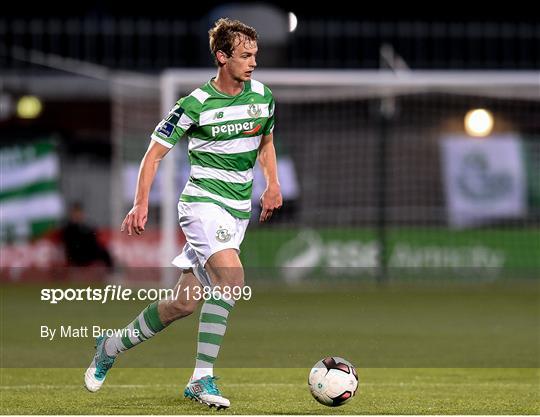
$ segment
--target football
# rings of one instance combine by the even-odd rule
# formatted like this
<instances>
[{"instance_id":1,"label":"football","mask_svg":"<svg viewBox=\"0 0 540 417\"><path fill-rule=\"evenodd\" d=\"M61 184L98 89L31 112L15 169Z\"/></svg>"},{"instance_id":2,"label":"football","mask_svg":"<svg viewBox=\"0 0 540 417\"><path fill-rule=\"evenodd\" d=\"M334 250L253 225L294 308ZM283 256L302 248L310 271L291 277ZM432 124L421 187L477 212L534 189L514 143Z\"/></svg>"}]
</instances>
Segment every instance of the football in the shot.
<instances>
[{"instance_id":1,"label":"football","mask_svg":"<svg viewBox=\"0 0 540 417\"><path fill-rule=\"evenodd\" d=\"M326 357L315 364L311 370L308 378L308 382L311 393L318 402L324 405L333 407L342 405L349 401L356 393L358 385L358 378L357 373L353 365L346 360L340 357Z\"/></svg>"}]
</instances>

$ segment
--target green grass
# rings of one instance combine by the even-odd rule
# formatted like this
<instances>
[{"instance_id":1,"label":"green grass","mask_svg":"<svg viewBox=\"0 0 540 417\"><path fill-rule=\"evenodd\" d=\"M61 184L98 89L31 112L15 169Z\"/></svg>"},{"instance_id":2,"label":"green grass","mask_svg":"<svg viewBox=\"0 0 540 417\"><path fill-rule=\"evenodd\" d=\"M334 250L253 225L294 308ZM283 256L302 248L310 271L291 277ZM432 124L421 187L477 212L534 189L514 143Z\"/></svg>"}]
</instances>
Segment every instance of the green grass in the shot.
<instances>
[{"instance_id":1,"label":"green grass","mask_svg":"<svg viewBox=\"0 0 540 417\"><path fill-rule=\"evenodd\" d=\"M253 300L239 302L233 312L217 365L221 389L232 401L233 407L226 414L540 414L540 301L538 284L487 285L425 287L391 287L386 289L337 283L332 287L255 287ZM212 412L198 404L186 401L180 395L194 362L198 315L193 315L176 323L151 340L121 356L102 390L92 395L82 387L82 375L93 354L91 338L45 340L40 338L40 326L72 325L77 326L97 324L111 328L124 327L145 306L145 302L68 302L52 305L40 301L38 286L1 286L0 308L1 414L202 414ZM320 406L309 394L306 381L310 366L326 355L342 356L354 363L359 371L360 385L357 397L339 409Z\"/></svg>"},{"instance_id":2,"label":"green grass","mask_svg":"<svg viewBox=\"0 0 540 417\"><path fill-rule=\"evenodd\" d=\"M378 368L360 369L360 386L356 397L342 407L330 408L319 405L311 396L306 385L307 369L247 369L224 369L220 371L222 392L230 398L233 407L220 414L536 414L540 413L539 392L539 371L530 369L390 369ZM82 369L4 369L2 377L2 414L216 414L214 410L182 398L180 393L189 375L190 370L122 368L112 370L100 393L91 394L82 387Z\"/></svg>"}]
</instances>

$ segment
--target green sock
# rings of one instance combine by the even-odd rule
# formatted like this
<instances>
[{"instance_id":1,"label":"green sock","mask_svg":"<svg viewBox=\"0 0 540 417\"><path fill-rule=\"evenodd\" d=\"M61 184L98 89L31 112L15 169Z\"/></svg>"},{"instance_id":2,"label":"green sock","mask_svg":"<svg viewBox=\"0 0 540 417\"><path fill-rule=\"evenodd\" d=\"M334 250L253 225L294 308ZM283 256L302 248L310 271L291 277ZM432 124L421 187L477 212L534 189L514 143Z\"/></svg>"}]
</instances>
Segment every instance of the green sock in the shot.
<instances>
[{"instance_id":1,"label":"green sock","mask_svg":"<svg viewBox=\"0 0 540 417\"><path fill-rule=\"evenodd\" d=\"M208 375L213 376L213 366L218 354L227 326L227 318L235 303L234 300L225 300L222 298L215 298L213 297L203 304L200 317L196 362L192 380L196 380Z\"/></svg>"},{"instance_id":2,"label":"green sock","mask_svg":"<svg viewBox=\"0 0 540 417\"><path fill-rule=\"evenodd\" d=\"M107 355L114 357L119 353L129 349L150 338L166 327L160 320L158 312L158 303L157 301L147 306L138 316L135 320L134 320L124 329L123 336L112 336L107 341L105 347ZM134 330L138 330L138 336L136 336Z\"/></svg>"}]
</instances>

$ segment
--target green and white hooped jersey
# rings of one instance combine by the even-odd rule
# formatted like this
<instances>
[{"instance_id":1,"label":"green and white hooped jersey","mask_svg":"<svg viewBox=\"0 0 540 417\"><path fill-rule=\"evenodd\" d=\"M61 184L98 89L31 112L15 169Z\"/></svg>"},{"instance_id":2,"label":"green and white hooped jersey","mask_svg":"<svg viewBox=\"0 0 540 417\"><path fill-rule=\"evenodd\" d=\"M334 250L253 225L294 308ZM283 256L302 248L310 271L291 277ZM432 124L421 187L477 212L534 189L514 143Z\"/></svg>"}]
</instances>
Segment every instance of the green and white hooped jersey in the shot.
<instances>
[{"instance_id":1,"label":"green and white hooped jersey","mask_svg":"<svg viewBox=\"0 0 540 417\"><path fill-rule=\"evenodd\" d=\"M184 134L188 137L189 158L191 166L190 177L179 200L186 202L211 202L221 206L236 217L246 219L250 217L253 176L253 170L262 136L270 134L274 127L274 99L269 88L255 80L245 82L243 92L235 96L230 96L220 92L214 88L210 80L205 84L177 102L166 118L159 123L152 134L152 139L171 149Z\"/></svg>"}]
</instances>

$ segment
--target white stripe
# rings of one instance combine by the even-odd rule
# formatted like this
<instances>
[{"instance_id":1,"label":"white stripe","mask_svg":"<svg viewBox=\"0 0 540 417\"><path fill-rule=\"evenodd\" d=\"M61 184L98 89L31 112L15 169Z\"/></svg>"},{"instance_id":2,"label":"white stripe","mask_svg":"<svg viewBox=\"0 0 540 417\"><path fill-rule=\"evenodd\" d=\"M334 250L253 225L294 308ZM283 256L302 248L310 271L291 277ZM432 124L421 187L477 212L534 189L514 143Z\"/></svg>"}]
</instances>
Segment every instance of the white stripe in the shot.
<instances>
[{"instance_id":1,"label":"white stripe","mask_svg":"<svg viewBox=\"0 0 540 417\"><path fill-rule=\"evenodd\" d=\"M219 154L231 154L247 152L255 150L259 148L262 135L230 140L222 140L218 141L210 140L203 140L190 137L188 147L190 151L193 150Z\"/></svg>"},{"instance_id":2,"label":"white stripe","mask_svg":"<svg viewBox=\"0 0 540 417\"><path fill-rule=\"evenodd\" d=\"M196 361L195 368L197 372L200 372L200 375L212 375L213 368L213 364L209 362L198 359L196 359Z\"/></svg>"},{"instance_id":3,"label":"white stripe","mask_svg":"<svg viewBox=\"0 0 540 417\"><path fill-rule=\"evenodd\" d=\"M261 94L259 95L264 96L265 91L264 90L264 85L260 82L256 80L252 79L251 82L251 90L256 93Z\"/></svg>"},{"instance_id":4,"label":"white stripe","mask_svg":"<svg viewBox=\"0 0 540 417\"><path fill-rule=\"evenodd\" d=\"M151 135L151 139L170 149L170 147L171 149L174 145L158 137L157 135L153 134Z\"/></svg>"},{"instance_id":5,"label":"white stripe","mask_svg":"<svg viewBox=\"0 0 540 417\"><path fill-rule=\"evenodd\" d=\"M193 165L191 169L190 175L194 178L202 178L215 179L233 183L238 183L243 184L248 182L253 179L253 169L249 169L245 171L231 171L213 168L204 167Z\"/></svg>"},{"instance_id":6,"label":"white stripe","mask_svg":"<svg viewBox=\"0 0 540 417\"><path fill-rule=\"evenodd\" d=\"M237 210L248 212L251 210L251 200L236 200L230 199L214 194L202 189L196 185L188 181L184 189L182 194L189 196L200 197L209 197L230 207Z\"/></svg>"},{"instance_id":7,"label":"white stripe","mask_svg":"<svg viewBox=\"0 0 540 417\"><path fill-rule=\"evenodd\" d=\"M138 337L134 335L134 326L133 322L129 324L127 328L127 332L124 334L126 335L133 345L140 343L140 341Z\"/></svg>"},{"instance_id":8,"label":"white stripe","mask_svg":"<svg viewBox=\"0 0 540 417\"><path fill-rule=\"evenodd\" d=\"M2 163L0 179L0 189L4 192L8 190L25 186L33 183L40 182L51 179L56 179L59 175L59 163L57 155L53 154L50 154L45 156L37 158L27 163L12 167L7 164Z\"/></svg>"},{"instance_id":9,"label":"white stripe","mask_svg":"<svg viewBox=\"0 0 540 417\"><path fill-rule=\"evenodd\" d=\"M150 337L154 336L155 333L147 326L144 318L144 314L142 311L138 317L140 327L143 334L145 338L150 338Z\"/></svg>"},{"instance_id":10,"label":"white stripe","mask_svg":"<svg viewBox=\"0 0 540 417\"><path fill-rule=\"evenodd\" d=\"M198 342L198 345L197 352L200 353L204 354L211 357L216 358L219 352L220 346L218 345L207 343L202 342Z\"/></svg>"},{"instance_id":11,"label":"white stripe","mask_svg":"<svg viewBox=\"0 0 540 417\"><path fill-rule=\"evenodd\" d=\"M192 96L198 100L202 105L210 95L199 88L197 88L189 95Z\"/></svg>"},{"instance_id":12,"label":"white stripe","mask_svg":"<svg viewBox=\"0 0 540 417\"><path fill-rule=\"evenodd\" d=\"M213 323L208 323L200 322L199 325L199 332L209 333L216 334L223 336L224 335L226 330L226 326L221 324Z\"/></svg>"},{"instance_id":13,"label":"white stripe","mask_svg":"<svg viewBox=\"0 0 540 417\"><path fill-rule=\"evenodd\" d=\"M4 202L0 202L0 220L2 224L32 221L34 220L60 218L63 214L63 203L60 194L57 192L34 194L28 197L12 199Z\"/></svg>"},{"instance_id":14,"label":"white stripe","mask_svg":"<svg viewBox=\"0 0 540 417\"><path fill-rule=\"evenodd\" d=\"M237 106L231 106L208 110L200 113L199 120L199 126L207 125L229 121L236 120L249 119L254 117L248 113L249 105L239 105ZM260 111L260 114L256 117L268 117L269 113L268 104L255 104ZM219 118L215 116L219 113L223 113L223 117Z\"/></svg>"},{"instance_id":15,"label":"white stripe","mask_svg":"<svg viewBox=\"0 0 540 417\"><path fill-rule=\"evenodd\" d=\"M184 113L180 116L178 123L177 122L177 126L178 126L184 130L186 130L190 128L195 122L188 116Z\"/></svg>"},{"instance_id":16,"label":"white stripe","mask_svg":"<svg viewBox=\"0 0 540 417\"><path fill-rule=\"evenodd\" d=\"M220 306L214 304L206 303L205 303L202 308L202 313L206 313L213 314L221 316L225 318L227 318L229 314L228 310Z\"/></svg>"}]
</instances>

